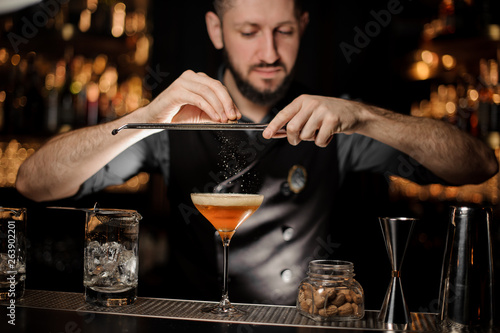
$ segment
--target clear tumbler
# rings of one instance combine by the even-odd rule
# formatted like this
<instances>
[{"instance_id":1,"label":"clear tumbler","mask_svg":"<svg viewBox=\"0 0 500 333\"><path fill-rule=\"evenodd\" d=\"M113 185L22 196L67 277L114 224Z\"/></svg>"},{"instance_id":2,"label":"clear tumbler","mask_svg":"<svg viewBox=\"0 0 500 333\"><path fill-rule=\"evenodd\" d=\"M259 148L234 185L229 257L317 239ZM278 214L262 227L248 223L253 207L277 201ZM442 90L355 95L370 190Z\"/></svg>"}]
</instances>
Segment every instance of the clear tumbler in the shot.
<instances>
[{"instance_id":1,"label":"clear tumbler","mask_svg":"<svg viewBox=\"0 0 500 333\"><path fill-rule=\"evenodd\" d=\"M92 304L111 307L131 304L137 299L138 271L138 242L139 222L142 218L140 214L133 210L99 209L86 212L84 262L84 276L85 300Z\"/></svg>"},{"instance_id":2,"label":"clear tumbler","mask_svg":"<svg viewBox=\"0 0 500 333\"><path fill-rule=\"evenodd\" d=\"M26 269L26 208L0 208L0 301L5 302L11 302L22 297L25 289Z\"/></svg>"}]
</instances>

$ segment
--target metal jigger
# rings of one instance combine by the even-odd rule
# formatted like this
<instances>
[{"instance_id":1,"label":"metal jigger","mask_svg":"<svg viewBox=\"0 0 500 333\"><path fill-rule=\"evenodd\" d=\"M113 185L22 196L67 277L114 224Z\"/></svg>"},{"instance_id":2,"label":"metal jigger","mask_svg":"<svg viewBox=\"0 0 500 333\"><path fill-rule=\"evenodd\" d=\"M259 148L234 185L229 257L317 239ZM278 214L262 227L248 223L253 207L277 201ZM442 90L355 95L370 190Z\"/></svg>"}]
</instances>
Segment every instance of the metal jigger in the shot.
<instances>
[{"instance_id":1,"label":"metal jigger","mask_svg":"<svg viewBox=\"0 0 500 333\"><path fill-rule=\"evenodd\" d=\"M406 324L411 323L411 316L405 300L402 288L400 274L401 267L409 239L413 229L414 225L417 220L413 218L400 217L392 218L387 217L379 219L392 269L392 278L389 286L379 315L378 320L388 324Z\"/></svg>"}]
</instances>

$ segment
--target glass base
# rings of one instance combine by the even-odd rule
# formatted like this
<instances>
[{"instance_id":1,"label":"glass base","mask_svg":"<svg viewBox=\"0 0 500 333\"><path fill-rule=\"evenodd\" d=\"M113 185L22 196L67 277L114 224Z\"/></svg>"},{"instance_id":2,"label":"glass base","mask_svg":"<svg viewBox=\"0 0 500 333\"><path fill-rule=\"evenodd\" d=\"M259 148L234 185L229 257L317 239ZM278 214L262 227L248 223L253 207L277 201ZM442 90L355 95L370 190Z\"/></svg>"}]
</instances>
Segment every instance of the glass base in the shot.
<instances>
[{"instance_id":1,"label":"glass base","mask_svg":"<svg viewBox=\"0 0 500 333\"><path fill-rule=\"evenodd\" d=\"M23 280L16 282L13 286L12 284L4 283L0 284L0 302L4 303L5 302L10 302L11 299L19 300L23 297L25 289L25 281L23 278Z\"/></svg>"},{"instance_id":2,"label":"glass base","mask_svg":"<svg viewBox=\"0 0 500 333\"><path fill-rule=\"evenodd\" d=\"M217 305L203 308L201 311L205 313L209 313L221 316L230 316L235 317L243 315L247 313L245 311L233 306L229 301L228 299L223 298Z\"/></svg>"},{"instance_id":3,"label":"glass base","mask_svg":"<svg viewBox=\"0 0 500 333\"><path fill-rule=\"evenodd\" d=\"M137 298L137 288L132 288L128 290L120 292L113 292L97 291L89 287L85 287L85 300L86 302L94 305L110 307L115 307L133 304Z\"/></svg>"}]
</instances>

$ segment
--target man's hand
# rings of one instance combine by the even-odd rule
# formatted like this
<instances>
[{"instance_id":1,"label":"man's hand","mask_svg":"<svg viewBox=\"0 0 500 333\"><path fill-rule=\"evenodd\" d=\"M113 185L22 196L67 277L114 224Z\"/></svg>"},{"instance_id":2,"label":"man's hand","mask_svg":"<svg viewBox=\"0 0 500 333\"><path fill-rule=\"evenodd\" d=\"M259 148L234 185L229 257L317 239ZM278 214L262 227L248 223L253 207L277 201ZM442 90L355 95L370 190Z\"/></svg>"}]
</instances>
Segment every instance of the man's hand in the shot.
<instances>
[{"instance_id":1,"label":"man's hand","mask_svg":"<svg viewBox=\"0 0 500 333\"><path fill-rule=\"evenodd\" d=\"M277 137L276 132L287 124L286 130L288 140L292 145L296 145L303 141L314 141L317 146L326 147L330 142L335 133L352 133L356 130L360 123L362 108L358 107L358 103L337 98L306 95L301 95L277 114L262 134L266 138Z\"/></svg>"},{"instance_id":2,"label":"man's hand","mask_svg":"<svg viewBox=\"0 0 500 333\"><path fill-rule=\"evenodd\" d=\"M212 79L203 73L197 73L189 70L184 73L147 106L148 122L159 123L182 122L224 122L241 118L241 114L234 104L227 90L220 81Z\"/></svg>"},{"instance_id":3,"label":"man's hand","mask_svg":"<svg viewBox=\"0 0 500 333\"><path fill-rule=\"evenodd\" d=\"M224 122L237 119L241 117L226 89L219 81L210 78L205 74L186 71L164 91L148 105L113 121L61 134L51 139L21 165L16 182L16 187L21 194L35 201L44 201L61 199L76 194L83 182L94 174L120 153L132 145L155 132L150 130L140 130L132 131L116 136L111 135L111 131L127 123L136 123L151 122L155 123L174 122Z\"/></svg>"},{"instance_id":4,"label":"man's hand","mask_svg":"<svg viewBox=\"0 0 500 333\"><path fill-rule=\"evenodd\" d=\"M335 133L344 133L349 134L356 133L367 136L386 144L404 153L413 158L438 176L452 184L458 185L484 182L498 172L498 163L492 150L479 140L453 126L442 121L428 118L419 118L396 113L380 108L352 101L335 98L303 95L296 99L276 115L263 133L264 138L277 138L276 132L286 125L286 129L288 140L292 145L296 145L301 141L315 141L316 145L323 147L327 146Z\"/></svg>"}]
</instances>

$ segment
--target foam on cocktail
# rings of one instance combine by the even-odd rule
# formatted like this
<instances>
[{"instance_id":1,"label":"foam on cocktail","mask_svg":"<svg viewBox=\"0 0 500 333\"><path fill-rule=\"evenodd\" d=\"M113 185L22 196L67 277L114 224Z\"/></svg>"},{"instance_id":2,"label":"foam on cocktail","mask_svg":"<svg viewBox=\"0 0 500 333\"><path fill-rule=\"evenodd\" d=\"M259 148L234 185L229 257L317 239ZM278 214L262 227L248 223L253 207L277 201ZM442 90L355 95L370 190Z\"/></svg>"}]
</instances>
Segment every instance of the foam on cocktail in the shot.
<instances>
[{"instance_id":1,"label":"foam on cocktail","mask_svg":"<svg viewBox=\"0 0 500 333\"><path fill-rule=\"evenodd\" d=\"M255 194L224 193L192 193L191 196L194 204L198 205L209 206L260 206L263 200L263 196Z\"/></svg>"}]
</instances>

